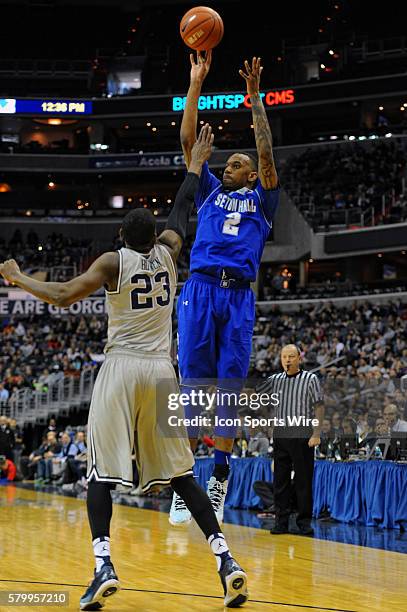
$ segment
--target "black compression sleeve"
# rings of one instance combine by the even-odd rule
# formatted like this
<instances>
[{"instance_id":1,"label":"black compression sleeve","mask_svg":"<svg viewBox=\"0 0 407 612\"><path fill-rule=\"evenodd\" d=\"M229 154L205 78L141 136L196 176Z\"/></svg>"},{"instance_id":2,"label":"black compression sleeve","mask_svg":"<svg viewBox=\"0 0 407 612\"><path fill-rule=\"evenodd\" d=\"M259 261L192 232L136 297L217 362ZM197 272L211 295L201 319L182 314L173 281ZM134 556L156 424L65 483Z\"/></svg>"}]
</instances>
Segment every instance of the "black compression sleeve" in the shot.
<instances>
[{"instance_id":1,"label":"black compression sleeve","mask_svg":"<svg viewBox=\"0 0 407 612\"><path fill-rule=\"evenodd\" d=\"M175 231L182 239L184 242L186 235L188 222L194 203L194 197L199 185L199 176L194 173L187 173L185 178L177 193L174 205L169 215L165 229L169 229Z\"/></svg>"}]
</instances>

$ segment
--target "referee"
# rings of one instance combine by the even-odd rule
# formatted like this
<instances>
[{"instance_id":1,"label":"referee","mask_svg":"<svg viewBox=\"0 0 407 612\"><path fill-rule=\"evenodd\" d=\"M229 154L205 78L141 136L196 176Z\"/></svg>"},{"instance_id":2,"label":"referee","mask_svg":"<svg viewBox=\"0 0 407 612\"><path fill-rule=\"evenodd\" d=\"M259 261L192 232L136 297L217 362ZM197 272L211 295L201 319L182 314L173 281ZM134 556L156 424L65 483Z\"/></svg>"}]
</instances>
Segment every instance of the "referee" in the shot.
<instances>
[{"instance_id":1,"label":"referee","mask_svg":"<svg viewBox=\"0 0 407 612\"><path fill-rule=\"evenodd\" d=\"M303 535L313 535L311 524L313 504L312 493L314 462L314 447L320 444L320 429L324 416L324 410L319 380L316 375L300 368L301 354L297 346L292 343L283 347L281 354L281 361L284 372L270 376L261 386L259 392L278 393L279 403L276 407L276 426L273 433L274 457L274 498L276 510L276 522L270 533L275 534L288 533L290 509L291 481L291 471L295 472L294 480L298 511L297 522L299 533Z\"/></svg>"}]
</instances>

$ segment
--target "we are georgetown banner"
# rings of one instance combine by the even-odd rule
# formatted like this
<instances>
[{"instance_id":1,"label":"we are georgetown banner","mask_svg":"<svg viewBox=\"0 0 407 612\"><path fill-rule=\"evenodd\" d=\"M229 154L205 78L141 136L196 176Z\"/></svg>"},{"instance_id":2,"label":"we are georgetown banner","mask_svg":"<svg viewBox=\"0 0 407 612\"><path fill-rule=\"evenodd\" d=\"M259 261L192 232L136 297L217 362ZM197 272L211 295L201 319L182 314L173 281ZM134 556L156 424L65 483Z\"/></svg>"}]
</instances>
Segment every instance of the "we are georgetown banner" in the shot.
<instances>
[{"instance_id":1,"label":"we are georgetown banner","mask_svg":"<svg viewBox=\"0 0 407 612\"><path fill-rule=\"evenodd\" d=\"M53 316L84 315L104 315L106 312L106 302L104 296L100 296L88 297L73 304L67 308L63 308L48 304L31 296L31 295L24 292L11 291L0 296L0 318L12 316L46 315Z\"/></svg>"}]
</instances>

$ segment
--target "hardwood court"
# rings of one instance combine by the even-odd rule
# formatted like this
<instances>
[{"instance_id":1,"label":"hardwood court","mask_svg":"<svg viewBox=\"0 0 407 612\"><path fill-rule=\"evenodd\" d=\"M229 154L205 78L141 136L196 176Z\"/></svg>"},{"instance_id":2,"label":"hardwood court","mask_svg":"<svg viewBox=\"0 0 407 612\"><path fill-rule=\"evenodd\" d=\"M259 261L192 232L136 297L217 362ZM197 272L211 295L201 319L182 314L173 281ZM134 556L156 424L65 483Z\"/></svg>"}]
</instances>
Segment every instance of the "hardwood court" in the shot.
<instances>
[{"instance_id":1,"label":"hardwood court","mask_svg":"<svg viewBox=\"0 0 407 612\"><path fill-rule=\"evenodd\" d=\"M266 611L296 612L333 610L363 612L401 612L407 610L407 557L402 554L292 535L272 537L267 531L225 524L224 529L232 550L248 573L251 601L242 609L255 612ZM115 505L112 535L112 556L123 589L106 604L106 611L125 612L219 611L224 609L215 563L199 530L193 525L185 529L170 527L164 513ZM60 610L78 610L79 598L91 576L93 565L85 503L81 500L7 486L0 488L0 591L36 591L69 590L70 604ZM2 612L15 612L16 606L1 607ZM57 608L40 607L33 610L51 610Z\"/></svg>"}]
</instances>

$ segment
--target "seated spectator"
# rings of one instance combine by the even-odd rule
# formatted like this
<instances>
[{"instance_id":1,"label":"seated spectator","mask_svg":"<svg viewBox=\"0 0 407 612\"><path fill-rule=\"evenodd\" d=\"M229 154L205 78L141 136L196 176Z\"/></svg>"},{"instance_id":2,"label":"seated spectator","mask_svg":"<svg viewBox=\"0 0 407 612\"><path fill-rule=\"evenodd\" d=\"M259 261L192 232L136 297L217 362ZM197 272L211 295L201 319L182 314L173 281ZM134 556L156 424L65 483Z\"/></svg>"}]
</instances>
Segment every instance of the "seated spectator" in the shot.
<instances>
[{"instance_id":1,"label":"seated spectator","mask_svg":"<svg viewBox=\"0 0 407 612\"><path fill-rule=\"evenodd\" d=\"M66 431L62 433L60 444L60 449L58 453L54 453L52 460L52 475L59 476L59 481L56 482L61 485L64 481L65 475L68 459L73 459L79 454L79 450L75 443L71 439L70 434Z\"/></svg>"},{"instance_id":2,"label":"seated spectator","mask_svg":"<svg viewBox=\"0 0 407 612\"><path fill-rule=\"evenodd\" d=\"M36 484L42 485L43 484L47 484L52 480L53 466L53 459L61 452L61 448L58 442L54 431L48 431L46 439L46 443L41 450L41 455L39 460L37 463Z\"/></svg>"},{"instance_id":3,"label":"seated spectator","mask_svg":"<svg viewBox=\"0 0 407 612\"><path fill-rule=\"evenodd\" d=\"M16 467L13 462L9 458L8 460L3 454L0 458L0 483L4 484L5 483L14 481L16 477Z\"/></svg>"},{"instance_id":4,"label":"seated spectator","mask_svg":"<svg viewBox=\"0 0 407 612\"><path fill-rule=\"evenodd\" d=\"M23 480L27 480L30 481L34 479L37 468L38 463L42 457L45 448L47 443L47 439L46 436L43 436L41 446L31 452L29 456L23 456L20 461L20 465L23 478Z\"/></svg>"},{"instance_id":5,"label":"seated spectator","mask_svg":"<svg viewBox=\"0 0 407 612\"><path fill-rule=\"evenodd\" d=\"M85 479L87 463L87 449L85 435L84 431L78 431L75 437L74 443L69 447L68 452L65 469L63 475L62 484L70 484L79 481L84 483ZM74 454L74 446L78 450L77 454Z\"/></svg>"},{"instance_id":6,"label":"seated spectator","mask_svg":"<svg viewBox=\"0 0 407 612\"><path fill-rule=\"evenodd\" d=\"M407 422L399 418L398 409L395 404L389 404L384 408L383 415L385 421L388 429L388 433L395 432L407 432Z\"/></svg>"},{"instance_id":7,"label":"seated spectator","mask_svg":"<svg viewBox=\"0 0 407 612\"><path fill-rule=\"evenodd\" d=\"M265 432L261 430L251 432L248 444L248 456L256 457L257 456L267 456L270 443L268 438Z\"/></svg>"}]
</instances>

